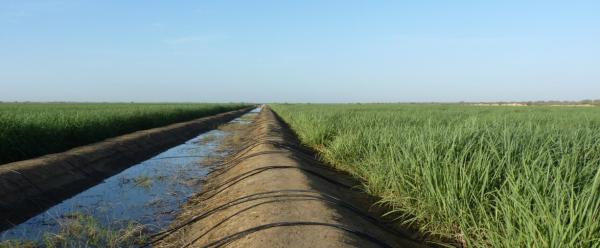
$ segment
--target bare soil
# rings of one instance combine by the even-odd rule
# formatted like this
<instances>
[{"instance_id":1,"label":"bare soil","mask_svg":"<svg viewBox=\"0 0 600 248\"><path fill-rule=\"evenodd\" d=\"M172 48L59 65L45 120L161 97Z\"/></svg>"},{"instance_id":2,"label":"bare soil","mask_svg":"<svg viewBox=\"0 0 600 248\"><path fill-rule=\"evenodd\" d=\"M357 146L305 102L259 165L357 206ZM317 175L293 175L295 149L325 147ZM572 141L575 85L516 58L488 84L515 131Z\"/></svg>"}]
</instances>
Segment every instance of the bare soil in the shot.
<instances>
[{"instance_id":1,"label":"bare soil","mask_svg":"<svg viewBox=\"0 0 600 248\"><path fill-rule=\"evenodd\" d=\"M238 143L241 148L211 174L207 180L204 191L191 199L180 214L170 230L155 236L154 242L157 247L218 247L226 245L232 247L421 247L425 246L416 233L400 230L390 225L380 216L385 213L385 209L374 206L376 200L357 189L358 182L347 175L334 170L318 161L313 152L301 146L297 139L289 129L268 107L264 107L252 126Z\"/></svg>"}]
</instances>

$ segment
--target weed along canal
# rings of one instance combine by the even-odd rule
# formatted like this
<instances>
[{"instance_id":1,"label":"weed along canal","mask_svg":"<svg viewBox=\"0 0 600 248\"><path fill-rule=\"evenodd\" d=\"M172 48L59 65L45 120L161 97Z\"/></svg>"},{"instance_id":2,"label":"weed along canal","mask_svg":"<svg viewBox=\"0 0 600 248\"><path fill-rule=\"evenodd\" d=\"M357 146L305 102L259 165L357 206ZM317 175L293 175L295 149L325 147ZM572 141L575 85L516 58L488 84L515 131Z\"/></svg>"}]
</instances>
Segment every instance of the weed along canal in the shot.
<instances>
[{"instance_id":1,"label":"weed along canal","mask_svg":"<svg viewBox=\"0 0 600 248\"><path fill-rule=\"evenodd\" d=\"M144 243L149 235L166 229L176 217L182 206L191 197L203 189L203 179L210 171L235 149L242 132L252 124L260 108L257 108L213 130L200 134L184 143L171 148L147 160L132 166L88 189L7 230L0 233L0 247L44 246L49 247L78 247L85 246L104 247L111 246L121 247L136 246Z\"/></svg>"}]
</instances>

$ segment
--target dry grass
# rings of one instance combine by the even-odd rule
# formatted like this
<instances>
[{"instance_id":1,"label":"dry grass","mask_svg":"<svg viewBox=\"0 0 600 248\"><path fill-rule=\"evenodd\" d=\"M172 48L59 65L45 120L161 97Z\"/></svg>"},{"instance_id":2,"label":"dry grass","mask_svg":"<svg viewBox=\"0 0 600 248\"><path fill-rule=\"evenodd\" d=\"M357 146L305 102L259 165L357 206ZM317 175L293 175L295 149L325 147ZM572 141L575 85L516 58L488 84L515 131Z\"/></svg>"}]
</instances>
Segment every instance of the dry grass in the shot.
<instances>
[{"instance_id":1,"label":"dry grass","mask_svg":"<svg viewBox=\"0 0 600 248\"><path fill-rule=\"evenodd\" d=\"M145 243L147 239L146 232L146 228L142 225L132 222L127 223L126 225L118 228L114 228L102 226L97 220L90 216L78 213L74 213L59 222L60 227L57 233L44 233L43 243L36 243L31 241L15 240L11 240L0 242L0 247L13 248L44 247L50 248L69 247L106 247L111 248L136 246Z\"/></svg>"}]
</instances>

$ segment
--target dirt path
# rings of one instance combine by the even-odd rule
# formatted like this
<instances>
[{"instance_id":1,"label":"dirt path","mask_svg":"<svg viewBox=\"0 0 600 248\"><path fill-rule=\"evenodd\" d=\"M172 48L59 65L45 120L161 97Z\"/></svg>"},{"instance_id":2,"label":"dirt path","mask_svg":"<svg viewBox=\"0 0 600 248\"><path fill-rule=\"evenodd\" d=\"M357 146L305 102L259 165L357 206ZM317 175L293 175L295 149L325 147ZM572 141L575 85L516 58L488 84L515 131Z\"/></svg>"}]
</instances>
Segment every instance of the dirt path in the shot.
<instances>
[{"instance_id":1,"label":"dirt path","mask_svg":"<svg viewBox=\"0 0 600 248\"><path fill-rule=\"evenodd\" d=\"M409 233L398 231L377 218L382 212L372 207L373 200L353 188L358 183L344 174L332 170L316 161L312 153L299 146L298 141L289 130L267 106L258 116L252 129L248 135L250 141L210 176L204 192L190 201L172 229L157 238L158 247L218 247L226 245L230 247L419 247L423 244L413 239Z\"/></svg>"}]
</instances>

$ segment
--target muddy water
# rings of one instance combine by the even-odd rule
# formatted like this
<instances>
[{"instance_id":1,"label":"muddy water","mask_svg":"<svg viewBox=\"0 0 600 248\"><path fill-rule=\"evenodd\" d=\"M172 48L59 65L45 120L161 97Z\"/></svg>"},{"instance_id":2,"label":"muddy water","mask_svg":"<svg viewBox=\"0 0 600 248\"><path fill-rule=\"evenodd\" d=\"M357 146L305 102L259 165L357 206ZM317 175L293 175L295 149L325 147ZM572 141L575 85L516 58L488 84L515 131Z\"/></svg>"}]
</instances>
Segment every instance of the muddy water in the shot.
<instances>
[{"instance_id":1,"label":"muddy water","mask_svg":"<svg viewBox=\"0 0 600 248\"><path fill-rule=\"evenodd\" d=\"M130 167L118 174L106 179L101 183L59 204L13 228L0 233L0 241L7 240L41 240L45 234L54 233L59 231L61 224L76 216L83 215L92 217L101 225L116 229L123 227L133 222L144 226L148 233L156 232L168 226L182 205L189 197L202 190L202 180L210 170L211 166L222 160L230 151L223 149L218 149L222 141L233 133L229 131L217 129L202 134L180 145L165 151L148 160ZM238 124L247 125L251 124L251 117L261 110L256 109L251 112L230 122Z\"/></svg>"}]
</instances>

